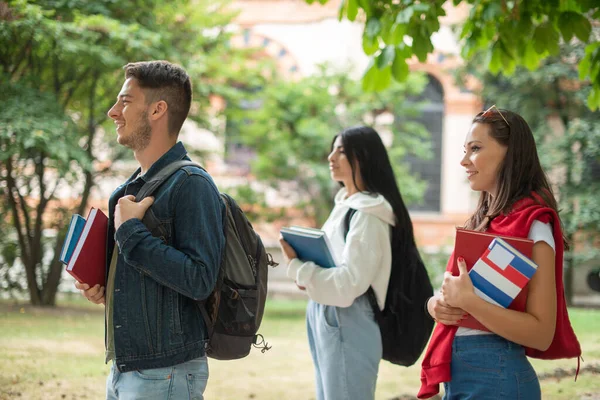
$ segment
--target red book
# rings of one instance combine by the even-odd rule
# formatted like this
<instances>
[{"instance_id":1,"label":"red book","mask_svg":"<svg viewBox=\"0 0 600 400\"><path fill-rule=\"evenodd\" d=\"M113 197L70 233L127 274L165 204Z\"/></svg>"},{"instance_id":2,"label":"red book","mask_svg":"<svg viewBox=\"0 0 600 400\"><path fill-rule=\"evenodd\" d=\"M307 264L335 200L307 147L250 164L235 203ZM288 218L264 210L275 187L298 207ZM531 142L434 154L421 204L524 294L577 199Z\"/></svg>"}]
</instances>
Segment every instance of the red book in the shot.
<instances>
[{"instance_id":1,"label":"red book","mask_svg":"<svg viewBox=\"0 0 600 400\"><path fill-rule=\"evenodd\" d=\"M494 238L498 237L504 240L525 256L531 259L534 244L532 240L525 238L519 238L457 228L454 252L454 257L451 271L454 276L459 274L456 258L460 256L464 258L467 265L467 269L470 270L484 253ZM508 309L524 310L527 299L528 285L525 285L509 306ZM473 317L469 315L457 325L462 327L490 331Z\"/></svg>"},{"instance_id":2,"label":"red book","mask_svg":"<svg viewBox=\"0 0 600 400\"><path fill-rule=\"evenodd\" d=\"M87 283L91 288L97 284L105 287L106 255L106 242L108 222L107 216L100 209L92 208L89 213L83 229L66 269L79 283Z\"/></svg>"}]
</instances>

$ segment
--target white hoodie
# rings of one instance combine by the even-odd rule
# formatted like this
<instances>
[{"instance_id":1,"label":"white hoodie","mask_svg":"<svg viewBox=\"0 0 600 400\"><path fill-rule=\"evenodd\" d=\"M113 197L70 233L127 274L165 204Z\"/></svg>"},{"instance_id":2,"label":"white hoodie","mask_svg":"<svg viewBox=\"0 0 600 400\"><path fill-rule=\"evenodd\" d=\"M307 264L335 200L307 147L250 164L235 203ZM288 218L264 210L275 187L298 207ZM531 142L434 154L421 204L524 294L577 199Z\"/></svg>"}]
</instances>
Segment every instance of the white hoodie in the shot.
<instances>
[{"instance_id":1,"label":"white hoodie","mask_svg":"<svg viewBox=\"0 0 600 400\"><path fill-rule=\"evenodd\" d=\"M327 235L333 248L334 257L342 264L334 268L323 268L312 262L303 262L298 259L291 260L288 266L288 277L294 279L299 286L304 286L309 297L316 302L326 305L342 307L349 307L355 299L366 292L369 286L373 287L380 309L384 308L391 269L391 226L395 226L395 217L391 206L382 195L374 194L356 193L346 199L346 189L342 188L335 197L335 206L322 229ZM344 218L350 207L359 211L351 219L349 232L345 242L343 235Z\"/></svg>"}]
</instances>

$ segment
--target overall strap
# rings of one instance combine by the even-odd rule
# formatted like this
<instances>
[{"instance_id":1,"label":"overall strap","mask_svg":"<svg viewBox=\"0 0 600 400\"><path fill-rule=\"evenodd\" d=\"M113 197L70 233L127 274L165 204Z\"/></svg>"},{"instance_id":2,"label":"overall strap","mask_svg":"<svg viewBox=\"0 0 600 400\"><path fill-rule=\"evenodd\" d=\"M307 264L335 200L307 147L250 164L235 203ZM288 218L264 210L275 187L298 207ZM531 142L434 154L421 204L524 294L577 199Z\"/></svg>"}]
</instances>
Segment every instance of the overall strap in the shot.
<instances>
[{"instance_id":1,"label":"overall strap","mask_svg":"<svg viewBox=\"0 0 600 400\"><path fill-rule=\"evenodd\" d=\"M146 197L150 196L173 174L180 169L186 166L195 166L200 168L204 170L200 165L192 161L186 160L180 160L171 163L166 166L158 172L158 173L142 186L137 195L135 201L138 202Z\"/></svg>"}]
</instances>

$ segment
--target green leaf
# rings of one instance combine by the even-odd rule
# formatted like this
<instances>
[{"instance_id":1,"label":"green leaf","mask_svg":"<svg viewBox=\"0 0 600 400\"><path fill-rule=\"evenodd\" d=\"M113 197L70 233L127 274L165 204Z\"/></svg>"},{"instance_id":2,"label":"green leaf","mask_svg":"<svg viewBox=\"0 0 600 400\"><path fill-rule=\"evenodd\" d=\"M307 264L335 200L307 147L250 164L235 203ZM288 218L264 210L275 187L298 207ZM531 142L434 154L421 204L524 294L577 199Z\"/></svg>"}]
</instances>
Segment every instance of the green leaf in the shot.
<instances>
[{"instance_id":1,"label":"green leaf","mask_svg":"<svg viewBox=\"0 0 600 400\"><path fill-rule=\"evenodd\" d=\"M364 74L362 80L362 87L365 92L375 91L375 89L378 70L377 66L371 61Z\"/></svg>"},{"instance_id":2,"label":"green leaf","mask_svg":"<svg viewBox=\"0 0 600 400\"><path fill-rule=\"evenodd\" d=\"M424 34L421 32L413 37L413 41L412 45L413 53L416 55L420 62L426 62L428 53L433 51L433 46L431 43L429 35Z\"/></svg>"},{"instance_id":3,"label":"green leaf","mask_svg":"<svg viewBox=\"0 0 600 400\"><path fill-rule=\"evenodd\" d=\"M525 45L525 50L522 59L524 66L531 71L535 70L539 65L539 57L535 50L532 42L528 41Z\"/></svg>"},{"instance_id":4,"label":"green leaf","mask_svg":"<svg viewBox=\"0 0 600 400\"><path fill-rule=\"evenodd\" d=\"M364 34L366 34L369 38L373 38L372 39L377 37L381 31L382 27L382 25L379 19L375 17L370 17L367 21Z\"/></svg>"},{"instance_id":5,"label":"green leaf","mask_svg":"<svg viewBox=\"0 0 600 400\"><path fill-rule=\"evenodd\" d=\"M583 15L573 11L567 11L561 13L558 20L558 24L563 37L566 42L570 41L574 34L577 38L583 42L587 42L591 31L591 22Z\"/></svg>"},{"instance_id":6,"label":"green leaf","mask_svg":"<svg viewBox=\"0 0 600 400\"><path fill-rule=\"evenodd\" d=\"M488 64L490 72L495 75L501 70L502 66L502 50L497 41L489 51L489 59Z\"/></svg>"},{"instance_id":7,"label":"green leaf","mask_svg":"<svg viewBox=\"0 0 600 400\"><path fill-rule=\"evenodd\" d=\"M396 23L401 24L407 24L410 20L414 12L414 11L413 7L408 7L406 8L400 12L398 14L396 18Z\"/></svg>"},{"instance_id":8,"label":"green leaf","mask_svg":"<svg viewBox=\"0 0 600 400\"><path fill-rule=\"evenodd\" d=\"M359 5L364 10L367 17L367 18L371 17L372 13L371 2L371 0L357 0Z\"/></svg>"},{"instance_id":9,"label":"green leaf","mask_svg":"<svg viewBox=\"0 0 600 400\"><path fill-rule=\"evenodd\" d=\"M379 50L379 46L378 39L376 38L372 39L368 37L366 36L368 35L363 35L363 51L364 51L366 55L372 55L378 51Z\"/></svg>"},{"instance_id":10,"label":"green leaf","mask_svg":"<svg viewBox=\"0 0 600 400\"><path fill-rule=\"evenodd\" d=\"M391 67L388 66L382 70L377 70L377 74L375 78L375 83L374 90L378 92L382 91L390 86L392 80L392 76Z\"/></svg>"},{"instance_id":11,"label":"green leaf","mask_svg":"<svg viewBox=\"0 0 600 400\"><path fill-rule=\"evenodd\" d=\"M485 6L482 16L484 21L495 21L496 19L502 15L502 9L500 4L496 2L492 2Z\"/></svg>"},{"instance_id":12,"label":"green leaf","mask_svg":"<svg viewBox=\"0 0 600 400\"><path fill-rule=\"evenodd\" d=\"M587 42L589 38L592 31L592 27L590 22L587 18L580 14L579 13L577 23L575 24L574 31L575 34L579 40L585 43Z\"/></svg>"},{"instance_id":13,"label":"green leaf","mask_svg":"<svg viewBox=\"0 0 600 400\"><path fill-rule=\"evenodd\" d=\"M422 2L420 3L416 3L411 7L415 10L414 11L421 13L425 13L429 11L430 7L430 5Z\"/></svg>"},{"instance_id":14,"label":"green leaf","mask_svg":"<svg viewBox=\"0 0 600 400\"><path fill-rule=\"evenodd\" d=\"M600 90L594 87L591 91L589 95L587 100L589 108L593 111L595 111L599 106L600 108Z\"/></svg>"},{"instance_id":15,"label":"green leaf","mask_svg":"<svg viewBox=\"0 0 600 400\"><path fill-rule=\"evenodd\" d=\"M533 26L531 18L531 15L528 13L523 13L520 17L520 18L517 24L516 31L517 29L517 34L522 37L528 37L531 33Z\"/></svg>"},{"instance_id":16,"label":"green leaf","mask_svg":"<svg viewBox=\"0 0 600 400\"><path fill-rule=\"evenodd\" d=\"M395 80L399 82L404 82L409 74L409 67L406 61L407 60L403 57L403 53L400 49L396 49L396 53L392 65L392 73Z\"/></svg>"},{"instance_id":17,"label":"green leaf","mask_svg":"<svg viewBox=\"0 0 600 400\"><path fill-rule=\"evenodd\" d=\"M389 45L384 48L376 59L376 62L377 66L380 70L386 67L393 62L393 61L395 57L395 50L394 46Z\"/></svg>"},{"instance_id":18,"label":"green leaf","mask_svg":"<svg viewBox=\"0 0 600 400\"><path fill-rule=\"evenodd\" d=\"M347 12L348 4L348 0L341 0L338 10L338 21L342 21L342 20L344 16Z\"/></svg>"},{"instance_id":19,"label":"green leaf","mask_svg":"<svg viewBox=\"0 0 600 400\"><path fill-rule=\"evenodd\" d=\"M574 28L571 22L571 15L575 13L572 12L564 12L560 14L558 22L559 28L565 42L569 42L572 38L574 34Z\"/></svg>"},{"instance_id":20,"label":"green leaf","mask_svg":"<svg viewBox=\"0 0 600 400\"><path fill-rule=\"evenodd\" d=\"M590 71L591 62L591 58L589 55L585 55L579 63L578 67L579 71L579 76L580 80L583 80L589 75Z\"/></svg>"},{"instance_id":21,"label":"green leaf","mask_svg":"<svg viewBox=\"0 0 600 400\"><path fill-rule=\"evenodd\" d=\"M394 24L389 36L390 36L390 41L389 39L388 44L397 45L403 43L404 37L406 33L406 31L407 25L399 24Z\"/></svg>"},{"instance_id":22,"label":"green leaf","mask_svg":"<svg viewBox=\"0 0 600 400\"><path fill-rule=\"evenodd\" d=\"M358 7L357 0L348 0L347 12L347 16L350 21L355 21L356 17L358 13Z\"/></svg>"},{"instance_id":23,"label":"green leaf","mask_svg":"<svg viewBox=\"0 0 600 400\"><path fill-rule=\"evenodd\" d=\"M557 54L560 50L559 45L559 41L560 37L558 33L554 28L550 21L548 21L536 27L533 38L535 51L541 54L546 50L553 54Z\"/></svg>"}]
</instances>

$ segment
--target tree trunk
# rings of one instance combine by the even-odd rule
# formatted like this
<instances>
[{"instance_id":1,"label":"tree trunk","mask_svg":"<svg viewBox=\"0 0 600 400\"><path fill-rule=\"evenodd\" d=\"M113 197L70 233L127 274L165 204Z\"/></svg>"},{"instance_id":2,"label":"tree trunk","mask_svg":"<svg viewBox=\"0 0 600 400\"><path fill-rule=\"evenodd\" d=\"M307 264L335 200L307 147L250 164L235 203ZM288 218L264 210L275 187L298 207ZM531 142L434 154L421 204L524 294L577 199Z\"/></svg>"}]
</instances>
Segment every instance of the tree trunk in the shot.
<instances>
[{"instance_id":1,"label":"tree trunk","mask_svg":"<svg viewBox=\"0 0 600 400\"><path fill-rule=\"evenodd\" d=\"M574 276L573 269L573 264L569 256L569 260L565 259L566 264L566 268L564 268L564 288L565 298L567 306L573 306L573 274Z\"/></svg>"},{"instance_id":2,"label":"tree trunk","mask_svg":"<svg viewBox=\"0 0 600 400\"><path fill-rule=\"evenodd\" d=\"M54 256L51 262L42 293L42 299L43 305L50 306L56 306L56 296L62 273L64 266L58 259L65 237L62 230L59 234L57 237L54 250Z\"/></svg>"},{"instance_id":3,"label":"tree trunk","mask_svg":"<svg viewBox=\"0 0 600 400\"><path fill-rule=\"evenodd\" d=\"M41 293L38 287L36 279L36 270L37 262L31 259L30 263L24 264L26 272L28 290L30 295L30 303L33 305L42 305L42 300Z\"/></svg>"},{"instance_id":4,"label":"tree trunk","mask_svg":"<svg viewBox=\"0 0 600 400\"><path fill-rule=\"evenodd\" d=\"M565 298L567 306L573 306L573 294L574 262L573 258L575 245L574 240L574 234L569 234L565 236L567 240L570 245L570 250L565 252L564 261L563 276L564 290Z\"/></svg>"}]
</instances>

